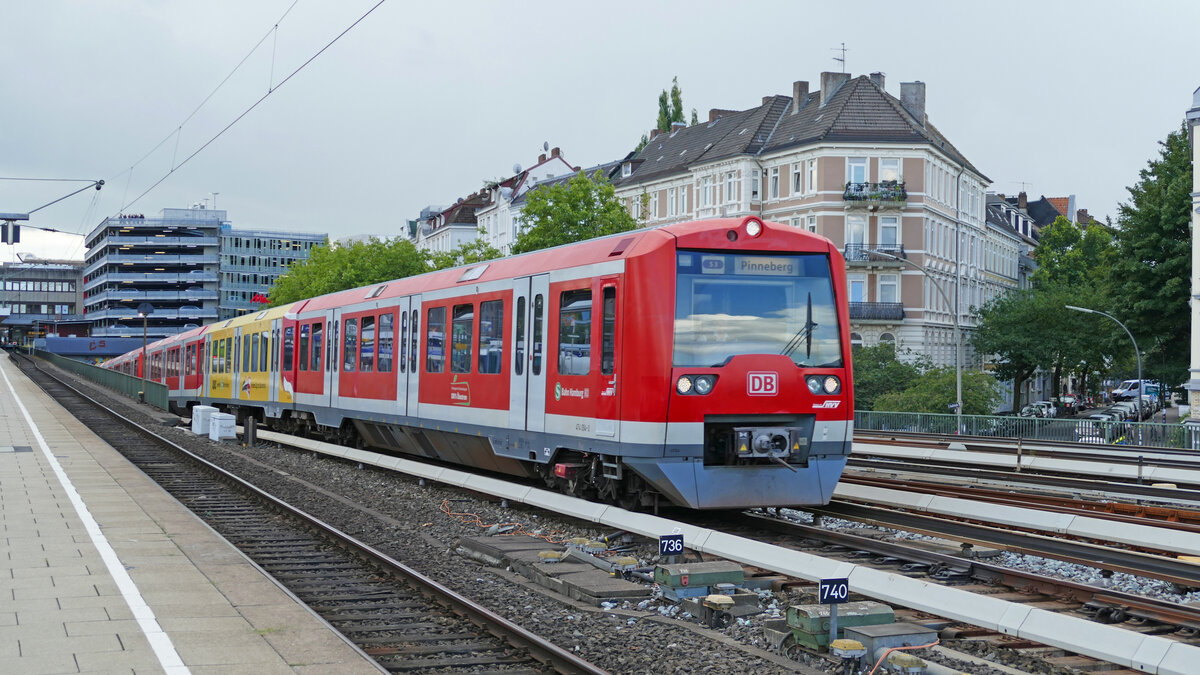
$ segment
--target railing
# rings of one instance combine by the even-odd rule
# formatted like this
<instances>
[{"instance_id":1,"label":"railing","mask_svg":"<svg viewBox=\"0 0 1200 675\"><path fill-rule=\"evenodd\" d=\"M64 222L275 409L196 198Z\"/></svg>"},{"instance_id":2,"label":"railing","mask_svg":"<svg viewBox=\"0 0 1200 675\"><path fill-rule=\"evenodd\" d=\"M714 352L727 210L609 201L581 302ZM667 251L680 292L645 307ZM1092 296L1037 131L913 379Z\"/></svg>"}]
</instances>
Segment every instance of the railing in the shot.
<instances>
[{"instance_id":1,"label":"railing","mask_svg":"<svg viewBox=\"0 0 1200 675\"><path fill-rule=\"evenodd\" d=\"M858 243L847 243L844 249L844 257L849 262L857 262L868 261L884 263L892 263L898 265L902 263L884 255L872 255L871 251L877 251L906 259L906 253L902 244L880 244Z\"/></svg>"},{"instance_id":2,"label":"railing","mask_svg":"<svg viewBox=\"0 0 1200 675\"><path fill-rule=\"evenodd\" d=\"M850 182L846 183L843 197L846 202L883 202L904 203L908 199L904 182L884 181L878 183L858 182Z\"/></svg>"},{"instance_id":3,"label":"railing","mask_svg":"<svg viewBox=\"0 0 1200 675\"><path fill-rule=\"evenodd\" d=\"M1063 441L1094 444L1137 445L1183 449L1200 449L1200 434L1178 423L1101 421L1082 418L1039 418L1008 416L963 415L960 422L954 414L855 411L855 430L862 430L988 436L1029 440Z\"/></svg>"},{"instance_id":4,"label":"railing","mask_svg":"<svg viewBox=\"0 0 1200 675\"><path fill-rule=\"evenodd\" d=\"M145 392L145 402L161 409L169 410L167 385L142 379L137 377L87 364L42 350L36 350L35 354L39 357L100 385L120 392L137 399L140 392Z\"/></svg>"},{"instance_id":5,"label":"railing","mask_svg":"<svg viewBox=\"0 0 1200 675\"><path fill-rule=\"evenodd\" d=\"M849 314L851 320L903 320L905 316L902 303L868 302L849 302Z\"/></svg>"}]
</instances>

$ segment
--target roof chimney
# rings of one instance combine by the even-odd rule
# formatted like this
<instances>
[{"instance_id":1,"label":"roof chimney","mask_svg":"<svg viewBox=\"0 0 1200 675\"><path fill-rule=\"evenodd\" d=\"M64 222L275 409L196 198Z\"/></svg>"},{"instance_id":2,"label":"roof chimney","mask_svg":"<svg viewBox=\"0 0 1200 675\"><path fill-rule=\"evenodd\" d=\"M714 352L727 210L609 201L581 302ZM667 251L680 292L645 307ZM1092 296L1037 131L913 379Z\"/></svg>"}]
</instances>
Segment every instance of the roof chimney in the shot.
<instances>
[{"instance_id":1,"label":"roof chimney","mask_svg":"<svg viewBox=\"0 0 1200 675\"><path fill-rule=\"evenodd\" d=\"M1028 200L1027 193L1023 190L1018 193L1018 201L1017 205L1019 210L1027 210L1028 206Z\"/></svg>"},{"instance_id":2,"label":"roof chimney","mask_svg":"<svg viewBox=\"0 0 1200 675\"><path fill-rule=\"evenodd\" d=\"M671 134L677 131L685 128L688 126L686 122L671 122Z\"/></svg>"},{"instance_id":3,"label":"roof chimney","mask_svg":"<svg viewBox=\"0 0 1200 675\"><path fill-rule=\"evenodd\" d=\"M843 84L850 79L850 74L846 73L824 72L821 75L821 105L824 106L829 102Z\"/></svg>"},{"instance_id":4,"label":"roof chimney","mask_svg":"<svg viewBox=\"0 0 1200 675\"><path fill-rule=\"evenodd\" d=\"M1085 225L1090 223L1092 219L1087 209L1078 209L1076 213L1076 222Z\"/></svg>"},{"instance_id":5,"label":"roof chimney","mask_svg":"<svg viewBox=\"0 0 1200 675\"><path fill-rule=\"evenodd\" d=\"M807 101L809 89L809 85L808 81L794 81L793 88L792 114L795 114Z\"/></svg>"},{"instance_id":6,"label":"roof chimney","mask_svg":"<svg viewBox=\"0 0 1200 675\"><path fill-rule=\"evenodd\" d=\"M774 96L767 95L769 96L763 96L762 101L762 105L766 105L768 104L773 100Z\"/></svg>"},{"instance_id":7,"label":"roof chimney","mask_svg":"<svg viewBox=\"0 0 1200 675\"><path fill-rule=\"evenodd\" d=\"M874 72L869 75L871 81L881 90L885 90L885 75L881 72Z\"/></svg>"},{"instance_id":8,"label":"roof chimney","mask_svg":"<svg viewBox=\"0 0 1200 675\"><path fill-rule=\"evenodd\" d=\"M925 101L926 95L924 82L917 81L915 82L901 82L901 104L916 120L923 128L925 125Z\"/></svg>"},{"instance_id":9,"label":"roof chimney","mask_svg":"<svg viewBox=\"0 0 1200 675\"><path fill-rule=\"evenodd\" d=\"M649 140L654 140L661 132L656 126L655 128L651 129L649 136Z\"/></svg>"},{"instance_id":10,"label":"roof chimney","mask_svg":"<svg viewBox=\"0 0 1200 675\"><path fill-rule=\"evenodd\" d=\"M555 147L551 149L550 153L550 157L552 158L556 158L560 156L560 149L559 147Z\"/></svg>"},{"instance_id":11,"label":"roof chimney","mask_svg":"<svg viewBox=\"0 0 1200 675\"><path fill-rule=\"evenodd\" d=\"M538 162L539 164L545 162L547 158L545 154L540 154L538 158Z\"/></svg>"}]
</instances>

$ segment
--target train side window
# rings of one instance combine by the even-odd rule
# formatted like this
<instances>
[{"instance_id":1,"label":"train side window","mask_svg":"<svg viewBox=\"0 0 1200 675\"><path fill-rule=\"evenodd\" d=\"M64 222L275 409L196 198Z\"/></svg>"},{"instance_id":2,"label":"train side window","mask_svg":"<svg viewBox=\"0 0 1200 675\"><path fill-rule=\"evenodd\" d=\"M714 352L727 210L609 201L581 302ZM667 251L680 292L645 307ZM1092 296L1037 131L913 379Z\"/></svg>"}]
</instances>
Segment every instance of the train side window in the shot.
<instances>
[{"instance_id":1,"label":"train side window","mask_svg":"<svg viewBox=\"0 0 1200 675\"><path fill-rule=\"evenodd\" d=\"M450 347L452 373L467 373L471 372L473 341L474 308L473 304L454 305L453 311L452 336Z\"/></svg>"},{"instance_id":2,"label":"train side window","mask_svg":"<svg viewBox=\"0 0 1200 675\"><path fill-rule=\"evenodd\" d=\"M236 350L234 338L230 337L225 339L225 351L226 359L224 372L227 374L231 374L236 367Z\"/></svg>"},{"instance_id":3,"label":"train side window","mask_svg":"<svg viewBox=\"0 0 1200 675\"><path fill-rule=\"evenodd\" d=\"M188 376L194 375L196 370L196 344L187 345L186 352L185 375Z\"/></svg>"},{"instance_id":4,"label":"train side window","mask_svg":"<svg viewBox=\"0 0 1200 675\"><path fill-rule=\"evenodd\" d=\"M205 351L206 343L201 342L196 345L196 363L195 368L197 373L203 377L205 374L205 367L207 366L207 362L205 358Z\"/></svg>"},{"instance_id":5,"label":"train side window","mask_svg":"<svg viewBox=\"0 0 1200 675\"><path fill-rule=\"evenodd\" d=\"M419 315L418 310L414 309L411 313L411 341L409 371L413 373L417 373L418 355L418 346L419 342L418 335L418 331Z\"/></svg>"},{"instance_id":6,"label":"train side window","mask_svg":"<svg viewBox=\"0 0 1200 675\"><path fill-rule=\"evenodd\" d=\"M356 318L352 318L344 320L343 335L343 371L352 373L355 369L356 360L358 355L357 343L358 337L358 323Z\"/></svg>"},{"instance_id":7,"label":"train side window","mask_svg":"<svg viewBox=\"0 0 1200 675\"><path fill-rule=\"evenodd\" d=\"M248 334L243 336L241 348L242 359L241 364L241 372L245 373L250 372L251 360L251 336Z\"/></svg>"},{"instance_id":8,"label":"train side window","mask_svg":"<svg viewBox=\"0 0 1200 675\"><path fill-rule=\"evenodd\" d=\"M514 370L515 374L519 376L523 374L524 370L523 366L525 358L525 320L526 298L521 297L517 299L516 308L516 322L515 339Z\"/></svg>"},{"instance_id":9,"label":"train side window","mask_svg":"<svg viewBox=\"0 0 1200 675\"><path fill-rule=\"evenodd\" d=\"M263 331L261 334L260 359L261 371L266 372L273 366L277 371L278 365L274 358L276 351L270 348L277 340L277 336L274 331Z\"/></svg>"},{"instance_id":10,"label":"train side window","mask_svg":"<svg viewBox=\"0 0 1200 675\"><path fill-rule=\"evenodd\" d=\"M565 291L560 295L560 315L558 339L558 372L562 375L586 375L590 369L590 363L592 296L590 289Z\"/></svg>"},{"instance_id":11,"label":"train side window","mask_svg":"<svg viewBox=\"0 0 1200 675\"><path fill-rule=\"evenodd\" d=\"M440 373L444 371L444 343L445 319L446 307L441 307L428 309L426 324L426 371L432 373Z\"/></svg>"},{"instance_id":12,"label":"train side window","mask_svg":"<svg viewBox=\"0 0 1200 675\"><path fill-rule=\"evenodd\" d=\"M294 355L295 347L294 343L295 337L295 328L290 326L284 328L283 347L283 370L294 370Z\"/></svg>"},{"instance_id":13,"label":"train side window","mask_svg":"<svg viewBox=\"0 0 1200 675\"><path fill-rule=\"evenodd\" d=\"M615 362L615 334L616 312L616 288L612 286L605 286L602 292L602 307L603 317L601 341L601 373L607 375L613 374Z\"/></svg>"},{"instance_id":14,"label":"train side window","mask_svg":"<svg viewBox=\"0 0 1200 675\"><path fill-rule=\"evenodd\" d=\"M317 322L312 325L312 347L310 363L310 370L314 372L320 372L322 368L323 334L323 322Z\"/></svg>"},{"instance_id":15,"label":"train side window","mask_svg":"<svg viewBox=\"0 0 1200 675\"><path fill-rule=\"evenodd\" d=\"M543 329L544 299L542 294L536 294L533 303L533 330L532 343L531 347L533 356L531 370L532 375L539 376L542 371L543 333Z\"/></svg>"},{"instance_id":16,"label":"train side window","mask_svg":"<svg viewBox=\"0 0 1200 675\"><path fill-rule=\"evenodd\" d=\"M377 358L378 371L382 373L392 372L393 339L393 327L394 315L390 312L379 315L378 325L379 337L378 341Z\"/></svg>"},{"instance_id":17,"label":"train side window","mask_svg":"<svg viewBox=\"0 0 1200 675\"><path fill-rule=\"evenodd\" d=\"M480 302L479 339L479 355L478 372L488 374L502 373L504 319L503 300Z\"/></svg>"},{"instance_id":18,"label":"train side window","mask_svg":"<svg viewBox=\"0 0 1200 675\"><path fill-rule=\"evenodd\" d=\"M359 368L360 372L374 372L375 346L375 317L372 316L362 317L361 326L359 356Z\"/></svg>"},{"instance_id":19,"label":"train side window","mask_svg":"<svg viewBox=\"0 0 1200 675\"><path fill-rule=\"evenodd\" d=\"M300 357L299 360L299 371L308 371L311 346L310 338L311 324L304 324L300 327L299 350Z\"/></svg>"},{"instance_id":20,"label":"train side window","mask_svg":"<svg viewBox=\"0 0 1200 675\"><path fill-rule=\"evenodd\" d=\"M401 373L407 372L407 364L408 360L407 356L408 340L408 312L401 312L401 335L399 341L398 359L399 369Z\"/></svg>"},{"instance_id":21,"label":"train side window","mask_svg":"<svg viewBox=\"0 0 1200 675\"><path fill-rule=\"evenodd\" d=\"M257 332L252 335L251 342L251 349L249 370L252 372L258 372L260 369L260 363L259 356L261 340L261 334Z\"/></svg>"}]
</instances>

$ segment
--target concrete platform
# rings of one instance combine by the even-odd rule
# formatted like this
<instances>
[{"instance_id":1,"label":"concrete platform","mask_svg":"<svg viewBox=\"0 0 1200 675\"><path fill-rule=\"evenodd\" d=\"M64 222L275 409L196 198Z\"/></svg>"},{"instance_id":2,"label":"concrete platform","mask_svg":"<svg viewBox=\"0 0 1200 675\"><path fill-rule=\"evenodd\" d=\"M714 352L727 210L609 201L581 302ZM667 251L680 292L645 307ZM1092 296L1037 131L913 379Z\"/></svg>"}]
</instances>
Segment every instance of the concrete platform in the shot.
<instances>
[{"instance_id":1,"label":"concrete platform","mask_svg":"<svg viewBox=\"0 0 1200 675\"><path fill-rule=\"evenodd\" d=\"M85 673L379 673L377 665L291 596L239 552L39 390L0 351L0 598L0 672L30 674Z\"/></svg>"}]
</instances>

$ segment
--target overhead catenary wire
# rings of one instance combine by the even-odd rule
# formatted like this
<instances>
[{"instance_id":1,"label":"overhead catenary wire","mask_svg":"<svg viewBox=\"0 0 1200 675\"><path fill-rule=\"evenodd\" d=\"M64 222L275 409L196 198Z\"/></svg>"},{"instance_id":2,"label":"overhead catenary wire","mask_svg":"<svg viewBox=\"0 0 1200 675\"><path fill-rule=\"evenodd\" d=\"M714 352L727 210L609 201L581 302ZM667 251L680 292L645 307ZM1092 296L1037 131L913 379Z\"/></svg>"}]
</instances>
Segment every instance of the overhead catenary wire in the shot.
<instances>
[{"instance_id":1,"label":"overhead catenary wire","mask_svg":"<svg viewBox=\"0 0 1200 675\"><path fill-rule=\"evenodd\" d=\"M161 177L135 198L121 206L119 211L124 211L141 199L172 175L175 171L183 166L223 135L276 91L289 81L382 5L386 0L379 1L285 77L276 85L242 112L229 123Z\"/></svg>"}]
</instances>

